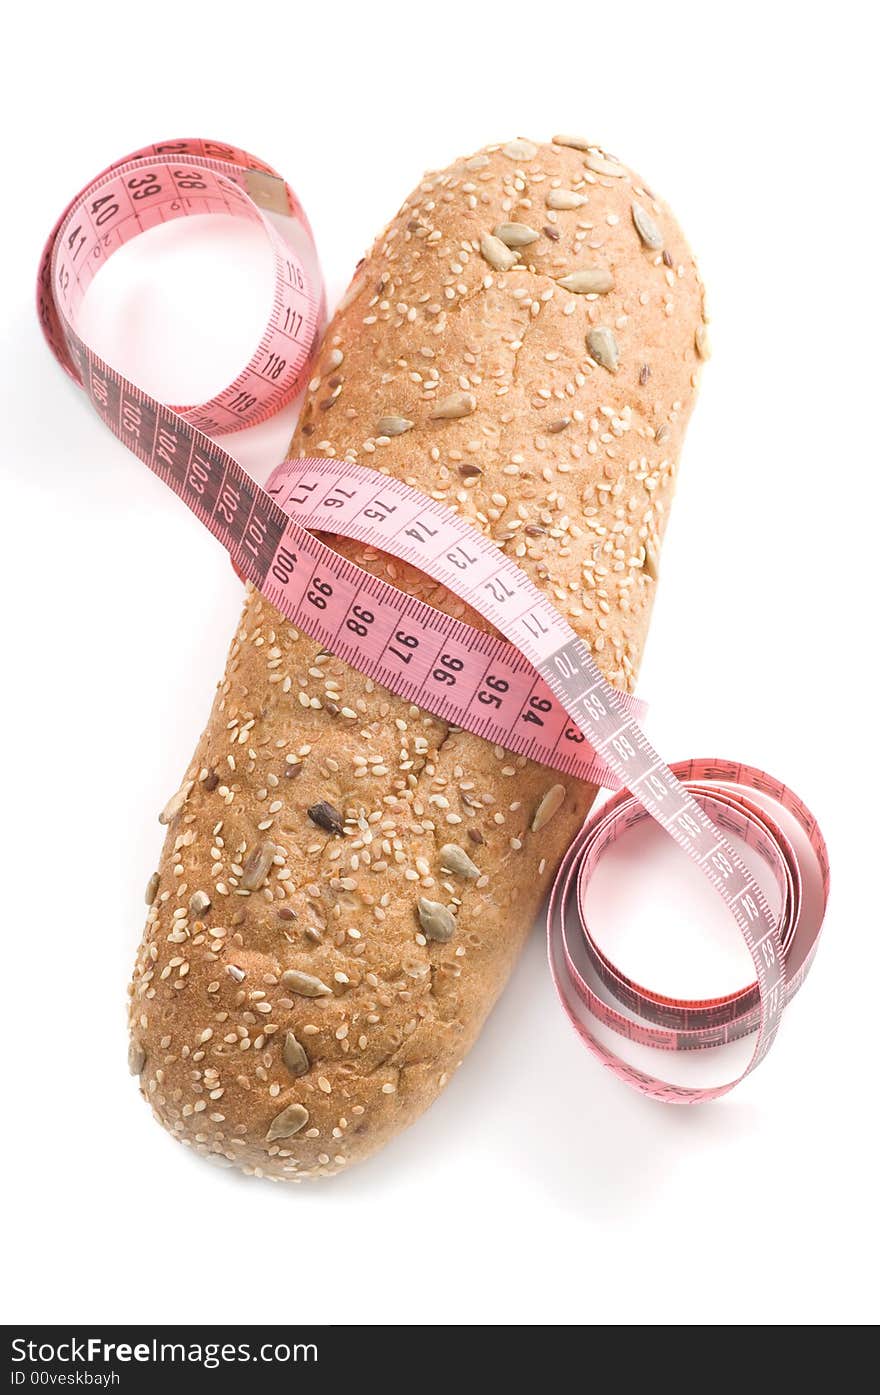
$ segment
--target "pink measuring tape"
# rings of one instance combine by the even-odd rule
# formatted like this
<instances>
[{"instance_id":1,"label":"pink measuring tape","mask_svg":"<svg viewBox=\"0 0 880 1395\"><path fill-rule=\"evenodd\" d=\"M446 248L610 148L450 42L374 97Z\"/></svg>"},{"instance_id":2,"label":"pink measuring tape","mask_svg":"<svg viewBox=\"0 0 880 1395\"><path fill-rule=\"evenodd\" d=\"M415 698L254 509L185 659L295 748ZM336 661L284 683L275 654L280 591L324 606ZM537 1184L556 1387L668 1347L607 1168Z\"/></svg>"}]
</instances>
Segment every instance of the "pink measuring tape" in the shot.
<instances>
[{"instance_id":1,"label":"pink measuring tape","mask_svg":"<svg viewBox=\"0 0 880 1395\"><path fill-rule=\"evenodd\" d=\"M827 904L829 873L827 850L816 820L798 797L776 779L752 767L714 758L665 766L638 726L641 703L609 686L582 642L517 564L448 508L396 480L353 462L324 458L287 460L274 471L264 491L211 436L256 424L290 401L305 380L325 319L323 286L309 276L287 235L297 223L311 239L308 222L292 190L274 170L238 149L209 141L183 140L149 146L110 168L76 196L52 231L39 268L38 311L43 331L56 358L87 394L104 423L181 498L227 549L236 567L294 626L399 696L506 749L617 792L589 819L568 850L551 894L548 929L550 966L563 1007L582 1039L608 1069L647 1095L667 1102L691 1103L724 1095L766 1056L786 1006L811 966ZM95 355L76 333L77 312L94 275L120 246L147 229L176 218L207 213L243 218L262 225L274 254L275 288L270 319L255 354L233 383L204 405L173 408L159 403ZM586 915L586 889L600 857L624 831L651 815L708 878L734 918L749 950L757 977L738 992L706 1000L679 1000L651 992L616 969L594 940ZM627 1063L606 1044L603 1027L642 1045L676 1051L715 1046L755 1033L754 1053L737 1080L707 1088L670 1084ZM315 532L343 534L404 560L454 592L495 627L495 636L451 618L363 571L317 539ZM817 907L806 908L800 860L791 842L765 805L767 799L786 809L800 825L817 864L822 890ZM780 909L775 914L730 838L738 838L769 866L779 892Z\"/></svg>"}]
</instances>

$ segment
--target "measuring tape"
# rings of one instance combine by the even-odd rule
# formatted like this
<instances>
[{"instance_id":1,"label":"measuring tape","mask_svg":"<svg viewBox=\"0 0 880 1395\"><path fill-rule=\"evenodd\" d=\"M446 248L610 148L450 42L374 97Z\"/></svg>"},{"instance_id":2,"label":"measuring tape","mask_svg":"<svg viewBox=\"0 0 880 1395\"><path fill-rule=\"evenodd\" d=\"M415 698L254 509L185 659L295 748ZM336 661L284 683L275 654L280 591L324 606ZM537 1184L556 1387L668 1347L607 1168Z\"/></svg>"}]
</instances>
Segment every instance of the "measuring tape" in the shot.
<instances>
[{"instance_id":1,"label":"measuring tape","mask_svg":"<svg viewBox=\"0 0 880 1395\"><path fill-rule=\"evenodd\" d=\"M184 139L146 147L105 171L71 201L49 238L38 273L38 314L51 350L116 436L170 487L227 549L237 569L298 629L399 696L452 724L559 771L617 791L584 826L564 857L550 900L548 936L551 971L564 1009L583 1040L609 1070L644 1093L667 1102L690 1103L722 1096L763 1059L775 1037L784 1008L802 982L813 958L828 900L828 852L816 820L800 799L776 779L752 767L714 758L666 766L639 728L640 703L608 685L583 642L517 564L445 505L359 463L329 458L287 460L275 470L264 491L211 436L253 425L289 402L302 385L326 320L321 276L309 276L291 240L298 226L314 246L306 217L291 189L273 169L233 146ZM161 404L99 358L76 334L77 313L94 275L121 245L158 224L199 213L232 216L260 224L273 251L275 286L269 321L255 353L234 382L203 405L171 407ZM629 828L650 815L706 875L739 927L755 968L755 982L723 997L689 1001L656 994L627 977L602 954L586 916L586 890L601 856ZM639 1044L672 1051L712 1047L755 1033L754 1053L737 1080L709 1088L672 1084L634 1067L610 1048L602 1027ZM401 559L448 588L491 623L497 634L474 629L365 572L316 538L316 531L349 537ZM764 801L784 807L800 826L817 864L821 891L818 906L806 908L800 857ZM776 914L730 838L738 838L767 864L779 891Z\"/></svg>"}]
</instances>

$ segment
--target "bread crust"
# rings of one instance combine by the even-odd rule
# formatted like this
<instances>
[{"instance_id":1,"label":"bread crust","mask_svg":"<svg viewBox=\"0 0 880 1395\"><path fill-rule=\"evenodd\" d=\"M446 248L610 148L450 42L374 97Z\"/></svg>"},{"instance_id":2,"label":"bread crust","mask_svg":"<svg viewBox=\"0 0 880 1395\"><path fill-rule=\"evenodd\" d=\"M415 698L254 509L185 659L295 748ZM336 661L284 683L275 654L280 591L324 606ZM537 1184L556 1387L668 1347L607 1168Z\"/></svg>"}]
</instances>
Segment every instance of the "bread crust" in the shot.
<instances>
[{"instance_id":1,"label":"bread crust","mask_svg":"<svg viewBox=\"0 0 880 1395\"><path fill-rule=\"evenodd\" d=\"M256 1175L289 1180L333 1174L375 1151L430 1105L466 1054L509 975L565 851L596 790L457 730L398 699L300 635L256 592L249 590L205 732L167 814L168 829L130 991L131 1067L159 1122L198 1153ZM671 214L636 175L587 142L540 145L517 139L479 152L425 178L376 241L327 330L290 454L346 456L390 473L457 509L515 558L587 642L609 680L633 688L655 589L659 550L705 342L702 286L691 254ZM339 539L338 551L441 609L487 627L455 597L403 564ZM426 939L417 909L420 896L448 907L456 920L450 941ZM478 879L445 869L448 843L463 849L479 870Z\"/></svg>"}]
</instances>

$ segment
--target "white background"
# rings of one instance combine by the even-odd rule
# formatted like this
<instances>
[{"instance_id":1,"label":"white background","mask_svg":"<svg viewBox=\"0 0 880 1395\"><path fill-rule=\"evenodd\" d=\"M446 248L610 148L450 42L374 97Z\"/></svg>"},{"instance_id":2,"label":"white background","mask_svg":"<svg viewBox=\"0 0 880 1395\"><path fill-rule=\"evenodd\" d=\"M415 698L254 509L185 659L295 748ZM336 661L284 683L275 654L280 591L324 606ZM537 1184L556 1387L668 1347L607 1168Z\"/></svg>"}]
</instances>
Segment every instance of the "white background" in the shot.
<instances>
[{"instance_id":1,"label":"white background","mask_svg":"<svg viewBox=\"0 0 880 1395\"><path fill-rule=\"evenodd\" d=\"M866 795L878 761L860 726L876 713L878 541L876 151L869 142L872 49L861 3L717 6L686 3L442 8L376 2L368 6L119 5L90 11L20 6L6 18L10 67L4 86L3 332L3 810L2 1090L6 1320L627 1323L863 1322L876 1316L876 823ZM148 141L198 134L239 143L281 168L313 217L332 299L340 293L359 254L423 172L492 140L581 130L638 168L673 205L698 254L709 289L714 351L688 438L641 690L652 702L648 731L667 757L729 753L765 766L794 784L825 822L835 886L820 958L766 1065L723 1103L685 1112L650 1104L605 1076L583 1051L554 1002L539 929L471 1059L430 1114L375 1160L334 1181L284 1189L212 1171L156 1128L125 1069L124 991L144 913L141 891L161 847L155 814L175 788L203 722L239 605L240 587L217 545L100 426L44 349L32 308L32 279L43 238L69 195L111 160ZM260 253L221 231L198 262L185 240L167 248L171 292L151 287L148 257L123 266L112 314L96 289L95 331L142 359L171 393L238 367L267 295ZM647 858L639 891L620 901L642 925L656 897L653 939L673 967L688 904ZM264 477L290 433L289 418L241 444L242 457Z\"/></svg>"}]
</instances>

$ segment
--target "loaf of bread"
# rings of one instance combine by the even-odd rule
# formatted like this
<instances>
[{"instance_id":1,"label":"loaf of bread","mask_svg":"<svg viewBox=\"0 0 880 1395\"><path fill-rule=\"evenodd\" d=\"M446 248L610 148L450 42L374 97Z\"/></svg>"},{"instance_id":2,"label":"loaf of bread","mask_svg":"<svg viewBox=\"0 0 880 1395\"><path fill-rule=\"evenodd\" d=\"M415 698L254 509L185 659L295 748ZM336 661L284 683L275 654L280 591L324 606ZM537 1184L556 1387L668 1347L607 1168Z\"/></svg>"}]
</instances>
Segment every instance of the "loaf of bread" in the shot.
<instances>
[{"instance_id":1,"label":"loaf of bread","mask_svg":"<svg viewBox=\"0 0 880 1395\"><path fill-rule=\"evenodd\" d=\"M177 1139L206 1156L254 1175L289 1180L334 1174L377 1149L430 1105L467 1053L526 939L560 860L594 798L595 789L458 731L382 689L295 631L258 593L249 589L208 723L183 781L160 817L169 826L130 989L131 1066L157 1118ZM684 431L706 345L702 289L692 255L670 213L638 176L586 139L559 136L544 146L522 139L492 146L424 178L362 262L325 336L290 454L345 457L387 472L453 507L518 561L586 641L611 683L632 690L657 582L658 556ZM483 625L454 595L384 556L338 539L338 550L435 606Z\"/></svg>"}]
</instances>

